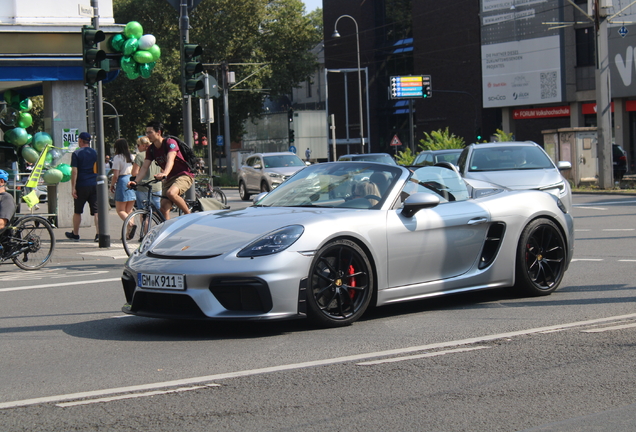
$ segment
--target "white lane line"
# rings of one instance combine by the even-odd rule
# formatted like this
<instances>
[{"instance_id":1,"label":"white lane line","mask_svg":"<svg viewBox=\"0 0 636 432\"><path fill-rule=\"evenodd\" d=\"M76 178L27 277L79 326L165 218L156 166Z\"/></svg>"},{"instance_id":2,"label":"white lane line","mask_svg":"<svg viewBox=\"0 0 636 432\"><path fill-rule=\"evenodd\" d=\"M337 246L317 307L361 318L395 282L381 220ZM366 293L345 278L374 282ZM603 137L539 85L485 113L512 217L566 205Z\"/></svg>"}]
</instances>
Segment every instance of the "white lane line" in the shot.
<instances>
[{"instance_id":1,"label":"white lane line","mask_svg":"<svg viewBox=\"0 0 636 432\"><path fill-rule=\"evenodd\" d=\"M599 203L597 204L604 205L624 204L629 203L636 203L636 201L634 200L624 200L620 201L606 202ZM573 204L573 207L580 207L578 208L588 205L586 204Z\"/></svg>"},{"instance_id":2,"label":"white lane line","mask_svg":"<svg viewBox=\"0 0 636 432\"><path fill-rule=\"evenodd\" d=\"M630 324L626 324L608 327L593 329L586 330L582 330L582 332L589 333L598 333L608 331L623 329L636 327L636 323L632 323Z\"/></svg>"},{"instance_id":3,"label":"white lane line","mask_svg":"<svg viewBox=\"0 0 636 432\"><path fill-rule=\"evenodd\" d=\"M576 229L573 231L578 232L588 232L592 230L590 229Z\"/></svg>"},{"instance_id":4,"label":"white lane line","mask_svg":"<svg viewBox=\"0 0 636 432\"><path fill-rule=\"evenodd\" d=\"M577 259L573 258L572 261L572 262L579 261L588 261L599 262L604 260L602 259Z\"/></svg>"},{"instance_id":5,"label":"white lane line","mask_svg":"<svg viewBox=\"0 0 636 432\"><path fill-rule=\"evenodd\" d=\"M636 229L602 229L602 231L633 231Z\"/></svg>"},{"instance_id":6,"label":"white lane line","mask_svg":"<svg viewBox=\"0 0 636 432\"><path fill-rule=\"evenodd\" d=\"M68 407L98 403L109 402L119 400L129 399L174 393L196 390L211 387L217 387L221 385L217 384L206 384L206 385L181 388L173 389L175 390L156 391L141 393L129 394L104 398L95 399L64 403L56 404L57 407Z\"/></svg>"},{"instance_id":7,"label":"white lane line","mask_svg":"<svg viewBox=\"0 0 636 432\"><path fill-rule=\"evenodd\" d=\"M573 207L576 207L580 209L584 209L597 210L606 211L607 209L608 208L599 207L595 207L579 205L573 205Z\"/></svg>"},{"instance_id":8,"label":"white lane line","mask_svg":"<svg viewBox=\"0 0 636 432\"><path fill-rule=\"evenodd\" d=\"M93 285L97 283L103 283L108 282L121 281L121 278L110 278L108 279L101 279L89 281L81 281L58 283L52 284L36 285L19 287L9 288L0 288L0 292L19 291L23 290L40 289L55 287L67 286L78 285Z\"/></svg>"},{"instance_id":9,"label":"white lane line","mask_svg":"<svg viewBox=\"0 0 636 432\"><path fill-rule=\"evenodd\" d=\"M453 353L458 353L471 351L485 349L490 348L486 346L477 346L479 347L465 348L461 348L442 351L433 352L417 355L399 357L382 360L371 361L359 363L356 365L375 365L380 364L397 362L401 361L433 357L440 356Z\"/></svg>"},{"instance_id":10,"label":"white lane line","mask_svg":"<svg viewBox=\"0 0 636 432\"><path fill-rule=\"evenodd\" d=\"M232 372L167 381L130 386L58 395L11 401L0 403L0 409L12 408L47 403L56 403L64 401L106 396L110 395L144 391L172 387L178 387L235 378L321 366L352 362L380 357L395 356L415 352L454 347L544 332L553 330L579 327L614 321L636 319L636 314L622 315L523 330L464 339L403 348L311 361Z\"/></svg>"},{"instance_id":11,"label":"white lane line","mask_svg":"<svg viewBox=\"0 0 636 432\"><path fill-rule=\"evenodd\" d=\"M620 262L636 262L636 260L631 260L626 259L622 260L617 260Z\"/></svg>"}]
</instances>

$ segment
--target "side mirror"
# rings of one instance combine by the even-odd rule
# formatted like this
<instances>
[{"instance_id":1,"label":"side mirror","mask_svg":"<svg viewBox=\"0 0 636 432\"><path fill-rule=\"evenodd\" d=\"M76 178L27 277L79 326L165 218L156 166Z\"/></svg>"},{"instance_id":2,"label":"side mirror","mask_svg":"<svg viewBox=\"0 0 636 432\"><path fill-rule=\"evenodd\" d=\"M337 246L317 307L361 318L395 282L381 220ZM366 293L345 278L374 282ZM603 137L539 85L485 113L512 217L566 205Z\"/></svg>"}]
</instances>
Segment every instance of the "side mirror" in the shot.
<instances>
[{"instance_id":1,"label":"side mirror","mask_svg":"<svg viewBox=\"0 0 636 432\"><path fill-rule=\"evenodd\" d=\"M414 215L419 211L423 209L432 208L436 207L440 202L440 197L434 194L430 193L421 192L410 195L405 201L402 210L401 214L406 217L410 218Z\"/></svg>"},{"instance_id":2,"label":"side mirror","mask_svg":"<svg viewBox=\"0 0 636 432\"><path fill-rule=\"evenodd\" d=\"M258 164L254 164L253 167L255 169L262 169L262 167L260 163L256 163Z\"/></svg>"},{"instance_id":3,"label":"side mirror","mask_svg":"<svg viewBox=\"0 0 636 432\"><path fill-rule=\"evenodd\" d=\"M572 168L571 162L565 161L559 161L557 165L557 167L559 171L568 170Z\"/></svg>"}]
</instances>

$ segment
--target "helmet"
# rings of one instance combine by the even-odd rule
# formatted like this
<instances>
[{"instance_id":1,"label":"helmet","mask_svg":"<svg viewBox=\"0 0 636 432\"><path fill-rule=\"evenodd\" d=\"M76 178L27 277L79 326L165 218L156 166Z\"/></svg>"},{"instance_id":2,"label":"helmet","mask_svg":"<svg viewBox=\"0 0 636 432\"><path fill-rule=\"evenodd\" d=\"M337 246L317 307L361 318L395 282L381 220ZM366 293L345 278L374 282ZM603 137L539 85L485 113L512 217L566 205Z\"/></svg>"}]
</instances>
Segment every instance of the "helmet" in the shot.
<instances>
[{"instance_id":1,"label":"helmet","mask_svg":"<svg viewBox=\"0 0 636 432\"><path fill-rule=\"evenodd\" d=\"M0 179L5 180L3 181L8 182L9 176L7 172L3 170L0 169Z\"/></svg>"}]
</instances>

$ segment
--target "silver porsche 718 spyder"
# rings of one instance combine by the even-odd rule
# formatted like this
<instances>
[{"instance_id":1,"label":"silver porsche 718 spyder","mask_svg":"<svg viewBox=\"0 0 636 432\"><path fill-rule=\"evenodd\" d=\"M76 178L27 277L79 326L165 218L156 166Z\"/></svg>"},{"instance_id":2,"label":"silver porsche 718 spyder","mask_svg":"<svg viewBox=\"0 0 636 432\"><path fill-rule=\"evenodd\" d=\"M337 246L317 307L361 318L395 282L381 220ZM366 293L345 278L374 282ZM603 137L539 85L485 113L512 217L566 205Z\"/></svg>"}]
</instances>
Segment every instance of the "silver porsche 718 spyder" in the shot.
<instances>
[{"instance_id":1,"label":"silver porsche 718 spyder","mask_svg":"<svg viewBox=\"0 0 636 432\"><path fill-rule=\"evenodd\" d=\"M320 326L334 327L352 324L370 307L453 293L511 286L530 295L549 295L559 286L573 254L573 219L557 196L541 191L513 191L483 181L462 179L452 165L423 167L412 171L403 167L370 162L336 162L307 166L248 208L197 213L174 218L152 229L127 261L122 278L126 301L123 312L147 317L224 320L263 320L307 317Z\"/></svg>"}]
</instances>

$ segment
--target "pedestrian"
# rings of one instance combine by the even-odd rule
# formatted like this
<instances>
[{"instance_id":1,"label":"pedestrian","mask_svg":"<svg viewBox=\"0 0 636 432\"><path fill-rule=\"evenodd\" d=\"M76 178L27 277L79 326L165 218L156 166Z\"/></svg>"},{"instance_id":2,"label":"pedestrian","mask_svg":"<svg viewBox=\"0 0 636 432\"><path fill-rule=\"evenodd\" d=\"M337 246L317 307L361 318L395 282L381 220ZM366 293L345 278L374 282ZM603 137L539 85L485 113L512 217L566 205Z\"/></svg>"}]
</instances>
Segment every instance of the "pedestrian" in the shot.
<instances>
[{"instance_id":1,"label":"pedestrian","mask_svg":"<svg viewBox=\"0 0 636 432\"><path fill-rule=\"evenodd\" d=\"M79 242L80 238L79 233L79 229L84 206L88 202L90 214L94 216L95 227L96 229L95 242L99 242L99 232L97 202L97 175L96 171L97 155L96 151L90 147L91 135L85 131L79 134L78 141L79 147L73 152L71 162L72 171L71 178L72 195L74 200L73 231L65 233L66 238Z\"/></svg>"},{"instance_id":2,"label":"pedestrian","mask_svg":"<svg viewBox=\"0 0 636 432\"><path fill-rule=\"evenodd\" d=\"M127 188L130 181L133 163L128 144L126 139L120 138L114 143L115 155L113 159L113 174L110 187L110 191L115 193L115 198L116 212L123 221L132 212L136 196L134 190ZM127 230L127 239L131 239L134 235L136 229L136 225L130 224Z\"/></svg>"},{"instance_id":3,"label":"pedestrian","mask_svg":"<svg viewBox=\"0 0 636 432\"><path fill-rule=\"evenodd\" d=\"M143 178L146 174L150 165L153 160L159 165L162 171L153 177L163 180L162 190L161 205L160 210L166 220L170 219L170 212L173 203L185 214L189 214L190 211L185 201L180 195L184 194L192 185L194 181L194 176L180 151L178 143L173 139L169 138L163 139L164 127L162 123L155 121L147 124L146 131L146 135L149 139L154 147L150 147L146 152L146 158L142 166L139 171L138 176ZM134 181L130 184L136 184Z\"/></svg>"},{"instance_id":4,"label":"pedestrian","mask_svg":"<svg viewBox=\"0 0 636 432\"><path fill-rule=\"evenodd\" d=\"M6 192L6 185L8 181L9 177L8 173L5 171L0 169L0 231L5 229L9 224L15 213L16 205L13 197L10 193Z\"/></svg>"},{"instance_id":5,"label":"pedestrian","mask_svg":"<svg viewBox=\"0 0 636 432\"><path fill-rule=\"evenodd\" d=\"M305 152L306 159L304 159L308 162L310 159L311 155L311 151L308 147Z\"/></svg>"},{"instance_id":6,"label":"pedestrian","mask_svg":"<svg viewBox=\"0 0 636 432\"><path fill-rule=\"evenodd\" d=\"M144 178L139 178L138 175L139 171L145 160L147 150L151 144L150 140L145 136L140 136L137 140L137 146L138 152L135 156L132 169L131 178L134 177L136 182L145 182L151 179L154 179L154 175L160 173L161 171L160 167L153 161L149 167ZM160 181L151 186L152 188L151 201L157 209L160 209L160 201L162 185ZM139 209L143 208L143 201L147 199L147 195L148 191L147 187L143 187L138 185L136 189L136 207Z\"/></svg>"},{"instance_id":7,"label":"pedestrian","mask_svg":"<svg viewBox=\"0 0 636 432\"><path fill-rule=\"evenodd\" d=\"M104 174L108 174L113 167L113 161L111 160L109 155L105 155L107 156L103 159L107 162L104 163Z\"/></svg>"}]
</instances>

